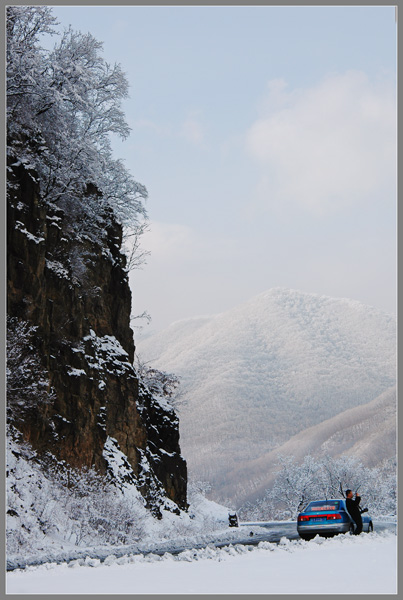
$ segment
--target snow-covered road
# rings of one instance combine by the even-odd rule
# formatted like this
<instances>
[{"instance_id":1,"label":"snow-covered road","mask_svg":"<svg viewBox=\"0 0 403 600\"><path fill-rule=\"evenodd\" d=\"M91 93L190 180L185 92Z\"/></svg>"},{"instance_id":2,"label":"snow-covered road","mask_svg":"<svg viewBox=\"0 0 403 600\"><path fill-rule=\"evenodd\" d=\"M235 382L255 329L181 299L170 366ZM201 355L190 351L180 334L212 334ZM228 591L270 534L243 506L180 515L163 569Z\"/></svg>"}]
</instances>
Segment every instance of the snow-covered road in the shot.
<instances>
[{"instance_id":1,"label":"snow-covered road","mask_svg":"<svg viewBox=\"0 0 403 600\"><path fill-rule=\"evenodd\" d=\"M176 556L169 554L163 556L151 555L126 556L119 558L111 556L102 563L98 560L88 559L61 565L44 565L11 572L7 574L7 594L140 594L292 594L296 593L335 594L395 594L397 590L397 536L389 532L381 532L357 537L344 535L329 539L317 538L309 542L283 539L278 545L263 541L257 547L240 545L220 549L211 547L200 550L188 550Z\"/></svg>"}]
</instances>

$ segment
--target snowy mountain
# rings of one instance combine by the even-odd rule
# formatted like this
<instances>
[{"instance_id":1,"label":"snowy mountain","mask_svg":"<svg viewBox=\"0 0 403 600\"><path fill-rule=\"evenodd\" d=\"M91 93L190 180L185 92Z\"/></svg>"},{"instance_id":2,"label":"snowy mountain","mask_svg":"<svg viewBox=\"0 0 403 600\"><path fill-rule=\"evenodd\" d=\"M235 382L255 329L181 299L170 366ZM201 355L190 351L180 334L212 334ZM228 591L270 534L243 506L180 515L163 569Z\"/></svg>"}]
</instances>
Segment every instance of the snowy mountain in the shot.
<instances>
[{"instance_id":1,"label":"snowy mountain","mask_svg":"<svg viewBox=\"0 0 403 600\"><path fill-rule=\"evenodd\" d=\"M230 499L235 493L238 465L260 458L302 431L352 408L369 403L396 383L396 319L376 309L348 299L339 299L303 293L293 290L274 288L227 312L212 316L185 320L173 324L164 331L140 340L137 347L141 358L157 368L172 372L181 377L185 402L180 409L181 446L192 477L212 482L215 493L222 498L220 491L225 489Z\"/></svg>"}]
</instances>

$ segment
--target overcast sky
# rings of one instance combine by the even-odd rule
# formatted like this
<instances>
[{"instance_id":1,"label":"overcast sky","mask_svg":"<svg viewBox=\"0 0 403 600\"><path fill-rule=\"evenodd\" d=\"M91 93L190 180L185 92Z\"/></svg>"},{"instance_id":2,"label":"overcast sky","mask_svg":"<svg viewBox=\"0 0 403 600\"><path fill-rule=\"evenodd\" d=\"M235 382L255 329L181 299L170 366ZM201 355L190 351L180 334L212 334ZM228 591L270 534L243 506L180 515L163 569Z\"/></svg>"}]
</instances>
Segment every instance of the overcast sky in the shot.
<instances>
[{"instance_id":1,"label":"overcast sky","mask_svg":"<svg viewBox=\"0 0 403 600\"><path fill-rule=\"evenodd\" d=\"M53 8L60 24L91 33L104 44L104 56L110 62L120 62L130 81L130 98L123 106L133 134L127 141L114 143L116 157L122 157L134 177L147 187L150 230L143 238L143 247L151 252L147 265L131 277L135 314L148 310L153 320L143 333L158 330L179 319L225 311L267 289L278 286L337 297L350 297L392 313L396 311L396 32L394 6L335 7L199 7L74 6Z\"/></svg>"}]
</instances>

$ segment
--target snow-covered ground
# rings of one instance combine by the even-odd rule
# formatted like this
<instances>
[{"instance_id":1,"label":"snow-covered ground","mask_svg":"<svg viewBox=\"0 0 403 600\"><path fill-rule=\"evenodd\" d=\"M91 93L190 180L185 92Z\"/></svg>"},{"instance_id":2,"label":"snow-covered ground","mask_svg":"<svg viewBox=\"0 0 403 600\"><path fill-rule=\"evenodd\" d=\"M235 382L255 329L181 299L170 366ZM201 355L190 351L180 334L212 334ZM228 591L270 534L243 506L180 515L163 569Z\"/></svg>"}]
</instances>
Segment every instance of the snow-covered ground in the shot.
<instances>
[{"instance_id":1,"label":"snow-covered ground","mask_svg":"<svg viewBox=\"0 0 403 600\"><path fill-rule=\"evenodd\" d=\"M162 556L152 555L128 555L118 558L111 555L103 563L95 559L83 559L60 565L48 564L7 573L7 594L234 594L397 594L397 536L391 533L374 533L357 537L346 535L341 535L331 539L317 538L308 542L300 540L290 541L283 538L279 545L261 541L258 547L239 545L219 549L210 547L197 550L188 550L176 556L168 553Z\"/></svg>"}]
</instances>

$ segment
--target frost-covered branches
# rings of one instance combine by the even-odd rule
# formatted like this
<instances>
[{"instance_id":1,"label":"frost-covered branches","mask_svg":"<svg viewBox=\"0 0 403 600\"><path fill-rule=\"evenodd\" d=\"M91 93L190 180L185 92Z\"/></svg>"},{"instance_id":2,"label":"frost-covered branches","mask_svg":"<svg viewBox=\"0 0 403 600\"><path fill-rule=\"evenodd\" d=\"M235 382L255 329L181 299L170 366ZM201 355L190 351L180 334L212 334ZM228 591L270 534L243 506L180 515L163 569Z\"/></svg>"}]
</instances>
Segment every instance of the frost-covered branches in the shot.
<instances>
[{"instance_id":1,"label":"frost-covered branches","mask_svg":"<svg viewBox=\"0 0 403 600\"><path fill-rule=\"evenodd\" d=\"M134 180L122 162L111 155L110 134L126 139L130 130L121 107L122 100L128 96L128 82L120 66L107 63L101 55L102 45L92 35L74 31L70 28L64 32L52 51L45 51L39 45L39 37L44 34L53 34L55 21L48 7L9 7L7 11L7 115L9 145L18 158L27 158L39 173L42 196L49 202L57 203L69 215L72 222L82 220L83 211L88 224L94 227L93 208L85 195L89 184L97 190L95 197L99 214L105 220L108 216L107 208L111 208L115 217L124 226L136 227L147 217L143 202L147 195L146 188ZM77 210L77 202L82 204L81 210Z\"/></svg>"},{"instance_id":2,"label":"frost-covered branches","mask_svg":"<svg viewBox=\"0 0 403 600\"><path fill-rule=\"evenodd\" d=\"M33 555L52 560L54 553L72 555L72 547L99 547L103 545L127 545L139 542L155 546L158 541L165 542L181 536L194 535L200 536L218 530L222 532L223 523L227 524L228 514L225 508L207 500L203 495L206 489L204 485L195 485L190 492L191 505L188 513L181 511L179 515L163 510L163 519L156 519L145 506L145 502L135 485L129 485L120 490L92 469L73 469L53 456L39 457L17 431L13 430L7 441L7 548L8 558L15 558L19 562Z\"/></svg>"},{"instance_id":3,"label":"frost-covered branches","mask_svg":"<svg viewBox=\"0 0 403 600\"><path fill-rule=\"evenodd\" d=\"M129 272L135 269L139 269L145 264L150 252L141 248L140 243L141 236L148 230L148 222L144 222L133 229L126 229L124 236L124 244L126 256L127 256L126 271Z\"/></svg>"},{"instance_id":4,"label":"frost-covered branches","mask_svg":"<svg viewBox=\"0 0 403 600\"><path fill-rule=\"evenodd\" d=\"M304 505L310 500L312 495L319 493L318 486L318 474L319 466L311 456L305 457L301 465L296 465L293 457L285 457L281 456L279 459L280 470L273 487L271 491L271 498L275 501L279 501L293 516L295 512L300 511Z\"/></svg>"},{"instance_id":5,"label":"frost-covered branches","mask_svg":"<svg viewBox=\"0 0 403 600\"><path fill-rule=\"evenodd\" d=\"M280 456L278 462L278 471L273 485L266 493L264 498L259 500L254 504L248 503L239 510L243 518L274 518L281 519L288 518L295 519L299 511L303 509L310 501L325 498L339 498L344 497L347 487L354 490L358 489L364 504L369 505L372 515L389 514L394 514L396 510L396 470L394 465L387 462L382 467L372 468L364 467L361 462L352 457L332 458L328 456L316 458L307 455L300 464L291 456Z\"/></svg>"},{"instance_id":6,"label":"frost-covered branches","mask_svg":"<svg viewBox=\"0 0 403 600\"><path fill-rule=\"evenodd\" d=\"M54 34L53 30L56 20L51 14L51 9L47 7L19 6L7 7L7 104L8 116L11 127L18 114L24 114L27 119L33 113L35 101L38 96L38 85L43 73L43 65L39 49L39 36L45 34Z\"/></svg>"},{"instance_id":7,"label":"frost-covered branches","mask_svg":"<svg viewBox=\"0 0 403 600\"><path fill-rule=\"evenodd\" d=\"M356 489L360 486L365 473L365 469L361 463L352 457L345 457L337 459L333 459L328 456L321 461L321 479L324 495L329 498L344 497L344 493L347 488Z\"/></svg>"},{"instance_id":8,"label":"frost-covered branches","mask_svg":"<svg viewBox=\"0 0 403 600\"><path fill-rule=\"evenodd\" d=\"M127 137L130 131L120 106L120 100L128 96L128 84L126 78L119 65L112 66L105 62L100 53L103 44L97 41L90 33L84 34L76 32L69 28L62 36L60 41L49 55L46 65L47 69L46 74L48 81L47 95L42 99L42 106L38 105L37 115L49 111L54 104L60 109L60 104L64 103L67 112L74 118L80 133L96 141L101 148L105 137L110 133L114 133L123 138Z\"/></svg>"},{"instance_id":9,"label":"frost-covered branches","mask_svg":"<svg viewBox=\"0 0 403 600\"><path fill-rule=\"evenodd\" d=\"M180 384L180 378L174 374L165 372L148 366L147 363L142 362L138 356L136 357L137 363L137 371L139 378L153 396L166 399L172 407L176 407L181 404L182 393L179 388Z\"/></svg>"},{"instance_id":10,"label":"frost-covered branches","mask_svg":"<svg viewBox=\"0 0 403 600\"><path fill-rule=\"evenodd\" d=\"M36 411L40 407L50 402L54 398L54 393L50 387L47 373L41 364L38 352L34 345L33 340L36 329L25 321L14 318L7 318L7 363L6 367L7 389L7 417L9 422L22 419L30 412Z\"/></svg>"},{"instance_id":11,"label":"frost-covered branches","mask_svg":"<svg viewBox=\"0 0 403 600\"><path fill-rule=\"evenodd\" d=\"M70 534L76 546L91 542L96 536L99 541L116 544L136 541L141 538L144 531L143 521L145 514L144 504L139 494L136 495L133 489L126 495L92 468L73 469L60 463L55 462L52 468L48 468L47 475L53 487L54 498L59 505L59 509L65 512L70 522ZM47 511L48 503L42 511L42 515Z\"/></svg>"},{"instance_id":12,"label":"frost-covered branches","mask_svg":"<svg viewBox=\"0 0 403 600\"><path fill-rule=\"evenodd\" d=\"M49 455L46 462L36 456L28 444L14 441L13 436L19 437L17 431L8 437L7 460L7 549L10 554L32 553L38 546L43 548L45 541L57 540L78 546L94 544L117 544L134 543L144 535L145 524L152 519L146 508L139 492L133 487L124 494L93 469L89 468L73 469Z\"/></svg>"}]
</instances>

